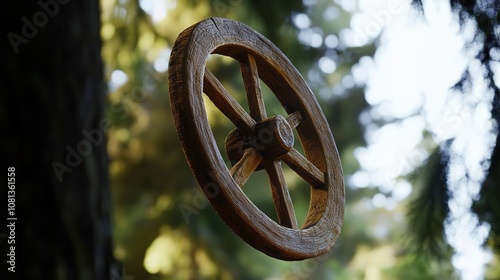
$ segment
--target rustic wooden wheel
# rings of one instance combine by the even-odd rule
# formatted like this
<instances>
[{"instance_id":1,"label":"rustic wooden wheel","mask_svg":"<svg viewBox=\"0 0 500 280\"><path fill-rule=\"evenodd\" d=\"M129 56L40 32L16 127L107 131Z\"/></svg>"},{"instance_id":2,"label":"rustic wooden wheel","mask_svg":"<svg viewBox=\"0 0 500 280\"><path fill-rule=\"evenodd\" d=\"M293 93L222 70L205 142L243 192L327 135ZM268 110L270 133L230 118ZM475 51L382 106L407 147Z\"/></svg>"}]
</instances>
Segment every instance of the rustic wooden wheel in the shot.
<instances>
[{"instance_id":1,"label":"rustic wooden wheel","mask_svg":"<svg viewBox=\"0 0 500 280\"><path fill-rule=\"evenodd\" d=\"M297 260L314 257L326 252L332 247L340 233L343 221L344 203L344 184L339 156L328 124L315 97L297 70L280 50L266 38L242 23L222 18L210 18L188 28L179 35L171 53L169 68L169 90L172 113L184 152L191 169L213 207L232 230L253 247L273 257L286 260ZM239 61L250 112L246 112L205 66L207 58L212 53L228 56ZM269 177L273 199L277 212L279 224L271 219L251 202L241 189L251 174L258 168L264 168ZM311 185L310 207L304 224L298 227L291 199L284 178L281 161L285 162L290 168ZM226 152L234 164L230 170L224 162L209 124L202 96L204 92L214 104L236 127L226 138ZM267 116L261 91L259 78L267 84L287 112L287 116ZM297 130L304 152L305 157L293 147L293 129Z\"/></svg>"}]
</instances>

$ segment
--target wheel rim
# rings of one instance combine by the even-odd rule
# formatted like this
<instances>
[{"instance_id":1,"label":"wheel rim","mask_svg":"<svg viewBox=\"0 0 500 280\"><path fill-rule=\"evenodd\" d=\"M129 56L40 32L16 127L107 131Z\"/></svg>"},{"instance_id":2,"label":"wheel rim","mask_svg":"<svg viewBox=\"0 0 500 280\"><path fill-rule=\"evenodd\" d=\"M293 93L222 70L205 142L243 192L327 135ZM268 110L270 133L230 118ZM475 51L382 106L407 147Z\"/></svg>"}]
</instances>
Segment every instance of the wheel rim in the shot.
<instances>
[{"instance_id":1,"label":"wheel rim","mask_svg":"<svg viewBox=\"0 0 500 280\"><path fill-rule=\"evenodd\" d=\"M268 40L247 26L232 20L217 18L210 18L190 27L180 34L172 50L169 67L169 88L172 113L185 155L192 171L213 207L234 232L253 247L273 257L286 260L297 260L317 256L329 250L338 238L342 226L344 206L344 185L339 156L327 122L314 96L298 72L282 52ZM252 147L245 149L240 160L229 170L223 160L210 127L204 107L203 92L210 98L217 108L229 118L244 135L254 135L260 127L268 128L277 135L287 138L287 125L296 129L305 152L305 157L288 145L286 138L270 151L259 150ZM250 115L237 105L220 83L205 66L207 57L213 53L229 56L240 62L241 69L250 108ZM280 224L272 220L251 202L242 191L240 187L259 164L268 172ZM302 228L298 228L281 166L281 159L311 185L311 201L306 220ZM271 120L267 117L258 84L259 78L269 86L289 115ZM281 127L283 131L272 129L277 126Z\"/></svg>"}]
</instances>

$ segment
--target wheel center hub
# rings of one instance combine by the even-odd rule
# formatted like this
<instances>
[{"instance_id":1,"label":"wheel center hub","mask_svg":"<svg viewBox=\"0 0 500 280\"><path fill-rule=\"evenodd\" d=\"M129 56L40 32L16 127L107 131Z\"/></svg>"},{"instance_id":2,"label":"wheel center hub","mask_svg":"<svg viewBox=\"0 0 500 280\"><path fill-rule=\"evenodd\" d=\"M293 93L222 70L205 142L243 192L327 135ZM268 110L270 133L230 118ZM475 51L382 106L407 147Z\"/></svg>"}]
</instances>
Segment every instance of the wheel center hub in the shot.
<instances>
[{"instance_id":1,"label":"wheel center hub","mask_svg":"<svg viewBox=\"0 0 500 280\"><path fill-rule=\"evenodd\" d=\"M255 128L256 140L257 143L256 148L263 153L264 156L269 159L274 160L289 152L293 146L294 142L293 132L290 126L284 117L278 115L278 116L273 117L256 124Z\"/></svg>"},{"instance_id":2,"label":"wheel center hub","mask_svg":"<svg viewBox=\"0 0 500 280\"><path fill-rule=\"evenodd\" d=\"M226 149L229 159L234 166L241 158L246 148L253 148L262 153L264 157L270 160L274 160L278 159L283 155L287 153L292 149L294 142L294 138L292 129L284 117L279 115L265 120L256 124L254 135L243 135L239 129L232 130L227 136L225 142ZM260 164L256 170L264 168Z\"/></svg>"}]
</instances>

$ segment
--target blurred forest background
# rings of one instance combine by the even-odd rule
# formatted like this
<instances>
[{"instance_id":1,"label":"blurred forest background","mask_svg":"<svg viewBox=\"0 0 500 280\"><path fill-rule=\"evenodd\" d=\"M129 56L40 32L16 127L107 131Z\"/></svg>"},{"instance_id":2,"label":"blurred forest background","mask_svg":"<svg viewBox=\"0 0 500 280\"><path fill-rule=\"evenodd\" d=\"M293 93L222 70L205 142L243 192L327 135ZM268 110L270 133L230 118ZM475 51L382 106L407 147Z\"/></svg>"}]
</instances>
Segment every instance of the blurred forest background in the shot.
<instances>
[{"instance_id":1,"label":"blurred forest background","mask_svg":"<svg viewBox=\"0 0 500 280\"><path fill-rule=\"evenodd\" d=\"M459 277L452 264L453 250L448 246L435 245L440 255L422 253L409 236L410 231L406 217L411 199L419 194L416 190L436 174L408 172L394 179L400 190L388 190L382 186L361 187L352 185L352 177L361 168L354 150L367 145L365 134L369 127L382 127L388 123L404 121L396 118L368 117L371 107L365 96L367 68L372 66L379 41L376 36L359 44L350 44L345 34L350 27L356 1L330 0L279 1L275 0L211 0L189 1L163 0L101 0L102 21L101 34L103 42L102 54L109 89L107 114L112 121L108 145L113 200L114 244L116 258L123 262L128 279L335 279L455 279ZM345 220L341 235L333 250L323 256L299 262L286 262L273 259L255 250L236 236L217 215L203 195L187 165L172 120L168 99L167 71L170 51L178 34L187 27L203 19L214 16L231 18L245 23L274 42L300 71L315 94L329 122L341 156L346 182L346 201ZM228 58L214 57L208 61L208 66L230 92L243 102L244 94L238 64ZM306 184L289 172L287 178L299 222L304 219L309 204L309 190ZM440 161L431 156L439 145L424 127L420 147L427 156L416 165L431 165L439 170ZM256 191L248 190L248 195L256 205L272 217L274 208L270 194L260 187ZM233 127L229 121L207 108L216 139L223 139ZM486 279L500 279L498 258L492 257L485 273ZM246 186L268 186L267 176L257 173ZM263 85L267 108L281 108ZM435 234L445 236L442 231Z\"/></svg>"}]
</instances>

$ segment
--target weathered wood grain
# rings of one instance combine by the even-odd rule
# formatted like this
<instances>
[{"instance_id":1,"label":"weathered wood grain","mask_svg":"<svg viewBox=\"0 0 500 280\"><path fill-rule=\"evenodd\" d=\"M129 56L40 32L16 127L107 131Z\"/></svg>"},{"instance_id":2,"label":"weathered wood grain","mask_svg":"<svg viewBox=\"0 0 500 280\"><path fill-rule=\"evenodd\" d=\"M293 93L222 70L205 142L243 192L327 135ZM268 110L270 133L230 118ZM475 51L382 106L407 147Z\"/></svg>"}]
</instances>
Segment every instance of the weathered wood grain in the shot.
<instances>
[{"instance_id":1,"label":"weathered wood grain","mask_svg":"<svg viewBox=\"0 0 500 280\"><path fill-rule=\"evenodd\" d=\"M291 127L293 129L294 129L299 125L302 120L302 113L301 115L300 111L295 111L286 118L286 119L288 123Z\"/></svg>"},{"instance_id":2,"label":"weathered wood grain","mask_svg":"<svg viewBox=\"0 0 500 280\"><path fill-rule=\"evenodd\" d=\"M251 117L256 121L259 122L266 119L266 111L262 95L256 62L253 56L248 52L240 63L241 72L247 94L247 98Z\"/></svg>"},{"instance_id":3,"label":"weathered wood grain","mask_svg":"<svg viewBox=\"0 0 500 280\"><path fill-rule=\"evenodd\" d=\"M319 170L316 166L303 156L296 150L292 149L290 152L282 156L283 161L293 169L296 173L310 184L315 187L321 187L325 185L325 181L323 172Z\"/></svg>"},{"instance_id":4,"label":"weathered wood grain","mask_svg":"<svg viewBox=\"0 0 500 280\"><path fill-rule=\"evenodd\" d=\"M252 133L255 122L241 106L227 91L213 74L207 69L205 69L204 78L204 90L207 95L210 99L221 112L229 118L237 127L241 129L247 133Z\"/></svg>"},{"instance_id":5,"label":"weathered wood grain","mask_svg":"<svg viewBox=\"0 0 500 280\"><path fill-rule=\"evenodd\" d=\"M280 161L266 161L264 165L266 170L269 175L270 182L273 199L277 213L279 222L283 226L288 227L294 229L298 229L297 221L293 205L286 183Z\"/></svg>"},{"instance_id":6,"label":"weathered wood grain","mask_svg":"<svg viewBox=\"0 0 500 280\"><path fill-rule=\"evenodd\" d=\"M297 260L314 257L326 252L333 246L341 231L344 209L344 185L340 159L328 124L315 97L297 70L280 50L267 39L242 23L222 18L210 18L188 28L180 34L173 47L169 65L169 91L172 114L186 158L193 173L215 210L234 232L255 248L273 257L285 260ZM239 62L249 105L249 113L245 111L206 67L206 61L209 55L214 53L231 57ZM279 223L272 220L251 202L241 189L253 171L263 167L268 174ZM299 228L281 166L281 160L311 185L310 207L304 224ZM233 165L230 171L225 164L208 121L202 96L204 92L220 111L231 120L236 127L226 138L226 151ZM289 115L268 118L259 82L264 82L271 90ZM291 129L296 130L304 151L304 156L291 146L294 141ZM213 185L218 188L217 196L212 193Z\"/></svg>"},{"instance_id":7,"label":"weathered wood grain","mask_svg":"<svg viewBox=\"0 0 500 280\"><path fill-rule=\"evenodd\" d=\"M262 154L253 148L249 148L245 150L245 151L240 161L236 163L230 171L230 173L238 186L242 187L256 168L259 165L263 158Z\"/></svg>"}]
</instances>

